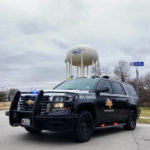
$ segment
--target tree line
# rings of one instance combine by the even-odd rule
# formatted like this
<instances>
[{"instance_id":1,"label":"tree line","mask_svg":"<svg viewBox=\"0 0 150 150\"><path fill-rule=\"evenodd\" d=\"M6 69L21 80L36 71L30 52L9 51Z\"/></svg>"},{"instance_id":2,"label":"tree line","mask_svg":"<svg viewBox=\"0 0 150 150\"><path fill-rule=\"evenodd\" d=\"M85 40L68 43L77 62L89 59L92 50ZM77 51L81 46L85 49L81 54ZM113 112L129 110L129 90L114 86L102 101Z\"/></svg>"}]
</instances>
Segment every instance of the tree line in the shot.
<instances>
[{"instance_id":1,"label":"tree line","mask_svg":"<svg viewBox=\"0 0 150 150\"><path fill-rule=\"evenodd\" d=\"M11 101L13 98L15 94L18 90L16 89L12 89L8 90L1 90L0 93L0 102L2 102Z\"/></svg>"}]
</instances>

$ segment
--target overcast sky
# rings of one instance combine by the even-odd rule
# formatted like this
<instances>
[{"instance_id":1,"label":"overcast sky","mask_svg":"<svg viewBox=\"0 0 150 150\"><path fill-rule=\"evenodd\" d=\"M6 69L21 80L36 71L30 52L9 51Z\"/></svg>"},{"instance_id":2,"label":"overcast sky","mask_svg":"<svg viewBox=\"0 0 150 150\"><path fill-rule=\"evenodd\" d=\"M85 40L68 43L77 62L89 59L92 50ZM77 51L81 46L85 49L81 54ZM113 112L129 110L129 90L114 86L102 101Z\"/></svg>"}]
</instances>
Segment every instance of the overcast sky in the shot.
<instances>
[{"instance_id":1,"label":"overcast sky","mask_svg":"<svg viewBox=\"0 0 150 150\"><path fill-rule=\"evenodd\" d=\"M150 71L150 0L0 0L0 87L11 88L38 87L49 86L50 82L55 81L61 81L65 80L65 65L64 61L67 51L73 47L80 44L87 44L93 47L99 52L100 64L112 70L119 60L134 61L144 61L146 66L140 69L140 73L144 74Z\"/></svg>"}]
</instances>

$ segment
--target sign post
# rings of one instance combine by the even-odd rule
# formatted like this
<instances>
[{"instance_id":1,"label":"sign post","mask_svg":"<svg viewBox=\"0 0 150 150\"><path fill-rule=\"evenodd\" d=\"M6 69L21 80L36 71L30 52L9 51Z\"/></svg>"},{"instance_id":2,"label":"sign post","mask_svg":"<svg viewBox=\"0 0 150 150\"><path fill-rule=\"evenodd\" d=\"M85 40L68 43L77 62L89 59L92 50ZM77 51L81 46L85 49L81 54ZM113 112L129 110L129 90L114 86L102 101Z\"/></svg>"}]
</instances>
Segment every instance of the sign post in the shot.
<instances>
[{"instance_id":1,"label":"sign post","mask_svg":"<svg viewBox=\"0 0 150 150\"><path fill-rule=\"evenodd\" d=\"M139 96L139 74L138 67L140 66L144 66L144 62L131 62L130 64L131 66L135 66L136 68L136 88L137 96Z\"/></svg>"}]
</instances>

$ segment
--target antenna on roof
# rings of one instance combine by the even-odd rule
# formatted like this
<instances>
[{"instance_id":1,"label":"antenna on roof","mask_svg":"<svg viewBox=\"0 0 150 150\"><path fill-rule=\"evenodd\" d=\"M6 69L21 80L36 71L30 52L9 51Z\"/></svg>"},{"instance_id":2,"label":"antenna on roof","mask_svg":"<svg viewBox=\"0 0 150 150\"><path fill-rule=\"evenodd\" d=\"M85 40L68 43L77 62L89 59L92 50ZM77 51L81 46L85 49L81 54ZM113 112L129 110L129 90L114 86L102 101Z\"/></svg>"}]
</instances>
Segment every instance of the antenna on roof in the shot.
<instances>
[{"instance_id":1,"label":"antenna on roof","mask_svg":"<svg viewBox=\"0 0 150 150\"><path fill-rule=\"evenodd\" d=\"M108 75L105 75L101 77L104 78L109 79L109 76Z\"/></svg>"}]
</instances>

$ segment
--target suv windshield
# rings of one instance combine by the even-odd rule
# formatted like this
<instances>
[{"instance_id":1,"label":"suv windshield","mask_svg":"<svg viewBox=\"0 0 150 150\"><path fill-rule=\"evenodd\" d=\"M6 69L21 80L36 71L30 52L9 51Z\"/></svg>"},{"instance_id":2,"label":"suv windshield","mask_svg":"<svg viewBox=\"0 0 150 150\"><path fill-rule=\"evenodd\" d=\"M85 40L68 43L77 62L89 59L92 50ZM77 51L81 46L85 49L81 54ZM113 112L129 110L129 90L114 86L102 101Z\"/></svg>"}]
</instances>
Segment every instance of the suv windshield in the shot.
<instances>
[{"instance_id":1,"label":"suv windshield","mask_svg":"<svg viewBox=\"0 0 150 150\"><path fill-rule=\"evenodd\" d=\"M66 81L59 85L54 88L54 89L61 90L83 90L87 91L91 90L94 86L95 84L98 80L97 78L93 79L87 79L81 78L83 79L75 79Z\"/></svg>"}]
</instances>

